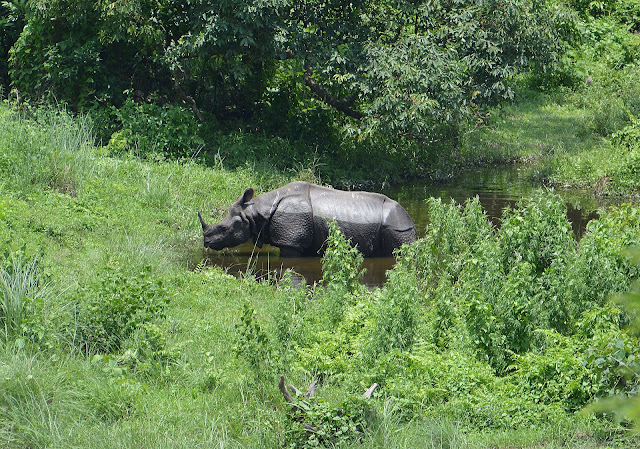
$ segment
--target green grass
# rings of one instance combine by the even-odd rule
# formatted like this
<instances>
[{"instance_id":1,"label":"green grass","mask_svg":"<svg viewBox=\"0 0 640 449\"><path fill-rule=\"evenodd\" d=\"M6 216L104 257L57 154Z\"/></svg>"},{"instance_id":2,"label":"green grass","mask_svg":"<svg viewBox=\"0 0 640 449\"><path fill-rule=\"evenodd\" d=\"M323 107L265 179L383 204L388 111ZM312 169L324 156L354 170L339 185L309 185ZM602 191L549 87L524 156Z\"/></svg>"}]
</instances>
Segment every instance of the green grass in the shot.
<instances>
[{"instance_id":1,"label":"green grass","mask_svg":"<svg viewBox=\"0 0 640 449\"><path fill-rule=\"evenodd\" d=\"M13 258L0 258L0 268L23 266L21 273L47 286L47 294L0 349L0 446L10 448L107 448L280 447L288 428L287 405L278 389L273 366L280 362L274 336L294 335L308 347L290 347L288 381L298 386L309 385L313 372L302 367L316 356L319 364L330 364L344 357L340 344L353 345L358 332L381 293L360 293L371 303L346 304L345 323L338 329L325 326L320 299L310 305L311 328L304 330L290 308L302 304L301 292L276 284L235 278L219 270L189 270L191 256L201 248L201 230L196 214L199 209L213 221L225 214L229 203L249 185L262 192L289 180L292 175L270 170L226 169L223 163L209 168L194 164L107 157L89 143L88 125L61 112L44 112L35 122L16 113L7 105L0 105L0 254L22 254L20 265ZM371 400L376 413L370 430L359 443L347 443L345 447L416 447L441 448L528 447L624 447L627 437L606 422L564 413L547 415L550 422L535 427L511 429L498 421L490 427L470 427L466 413L454 404L472 406L460 398L434 406L425 402L423 413L407 420L403 404L390 398L382 388L381 395ZM141 287L161 285L167 301L162 317L151 317L112 354L87 354L77 341L86 324L83 312L95 295L104 295L105 305L122 297L135 298ZM478 376L491 376L489 366L462 352L427 353L441 372L415 374L461 378L475 399L485 397L500 411L500 401L514 401L518 409L543 414L545 409L491 388L502 385L497 377L477 389L473 385ZM370 383L363 371L353 377L328 375L317 394L331 405L362 393ZM240 329L257 325L271 338L270 354L256 353L262 372L252 368L251 352L241 352L235 347L262 348L259 339L240 343L236 337ZM39 293L23 288L20 295L37 300ZM246 324L240 319L248 306L250 313ZM100 284L106 279L114 280L116 286Z\"/></svg>"},{"instance_id":2,"label":"green grass","mask_svg":"<svg viewBox=\"0 0 640 449\"><path fill-rule=\"evenodd\" d=\"M588 128L590 111L568 104L566 94L560 93L549 95L532 93L530 98L524 99L495 111L486 124L486 128L480 128L479 132L469 134L465 140L463 155L473 162L483 158L490 163L533 161L558 154L578 153L603 145L605 139L590 132Z\"/></svg>"},{"instance_id":3,"label":"green grass","mask_svg":"<svg viewBox=\"0 0 640 449\"><path fill-rule=\"evenodd\" d=\"M560 187L575 187L597 189L599 194L604 186L606 192L619 195L633 194L640 185L640 181L629 177L624 171L637 157L637 150L618 145L608 136L603 136L594 130L594 124L597 105L585 106L576 104L576 94L569 92L557 92L552 94L537 94L528 100L504 107L488 120L487 127L466 137L463 149L463 157L468 165L483 163L521 163L530 166L533 178L544 184Z\"/></svg>"},{"instance_id":4,"label":"green grass","mask_svg":"<svg viewBox=\"0 0 640 449\"><path fill-rule=\"evenodd\" d=\"M556 88L549 91L532 90L523 84L514 102L491 111L489 116L475 131L464 136L461 154L461 164L473 166L484 163L520 163L530 166L533 179L543 184L559 187L588 188L600 195L633 196L640 192L640 181L636 173L640 152L637 136L638 128L636 117L640 114L640 82L635 65L617 70L582 54L576 65L587 70L577 85L570 88ZM618 137L621 133L627 136L626 140ZM591 82L585 83L588 75Z\"/></svg>"}]
</instances>

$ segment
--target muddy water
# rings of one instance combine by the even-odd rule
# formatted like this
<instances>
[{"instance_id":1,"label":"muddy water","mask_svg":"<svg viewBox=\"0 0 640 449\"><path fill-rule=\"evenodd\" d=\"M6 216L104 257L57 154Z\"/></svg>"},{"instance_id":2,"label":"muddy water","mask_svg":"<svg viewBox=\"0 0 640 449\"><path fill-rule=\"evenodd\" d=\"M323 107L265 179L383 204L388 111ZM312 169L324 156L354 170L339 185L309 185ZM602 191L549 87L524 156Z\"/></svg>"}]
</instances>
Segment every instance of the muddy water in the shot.
<instances>
[{"instance_id":1,"label":"muddy water","mask_svg":"<svg viewBox=\"0 0 640 449\"><path fill-rule=\"evenodd\" d=\"M477 196L484 210L495 225L499 225L499 220L503 209L508 206L514 206L518 200L531 196L536 190L526 169L495 167L466 171L450 181L443 183L422 183L384 188L380 192L400 202L410 214L418 229L419 236L424 235L428 222L426 199L430 197L441 198L448 201L452 199L460 203ZM235 275L250 273L263 278L278 278L285 269L292 269L300 282L303 278L311 284L322 279L321 258L280 258L277 249L266 245L261 249L254 248L253 244L248 243L220 252L208 250L193 256L198 261L202 260L206 266L219 266ZM575 236L579 238L589 220L597 216L597 210L607 205L603 200L596 199L591 191L555 190L567 202L567 215L572 224ZM381 286L386 280L386 273L394 264L394 258L365 258L364 266L366 272L362 282L369 286Z\"/></svg>"}]
</instances>

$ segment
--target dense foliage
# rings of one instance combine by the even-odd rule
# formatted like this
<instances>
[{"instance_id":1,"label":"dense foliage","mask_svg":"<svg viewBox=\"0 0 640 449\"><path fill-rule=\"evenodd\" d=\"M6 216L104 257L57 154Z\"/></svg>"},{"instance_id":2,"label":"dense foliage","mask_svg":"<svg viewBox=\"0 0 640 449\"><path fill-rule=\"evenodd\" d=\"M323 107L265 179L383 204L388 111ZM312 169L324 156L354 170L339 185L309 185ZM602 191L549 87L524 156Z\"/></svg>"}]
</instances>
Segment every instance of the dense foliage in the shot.
<instances>
[{"instance_id":1,"label":"dense foliage","mask_svg":"<svg viewBox=\"0 0 640 449\"><path fill-rule=\"evenodd\" d=\"M112 154L133 153L143 157L192 158L231 167L266 164L281 170L301 169L335 185L416 177L448 177L461 165L507 160L529 160L596 149L569 162L550 160L540 171L538 178L550 184L586 184L617 194L635 188L633 181L605 182L630 177L627 167L636 160L624 147L609 160L613 170L599 170L601 149L618 148L617 133L630 134L638 112L638 7L633 0L606 2L562 0L448 0L408 2L294 2L277 0L264 2L223 2L140 0L123 2L15 1L0 4L0 76L4 94L25 102L51 101L91 116L97 140ZM557 129L550 135L537 134L532 146L523 145L521 134L532 130L521 113L550 93L568 117L546 116ZM495 129L516 118L518 142L496 142ZM559 132L572 133L577 146L555 141Z\"/></svg>"},{"instance_id":2,"label":"dense foliage","mask_svg":"<svg viewBox=\"0 0 640 449\"><path fill-rule=\"evenodd\" d=\"M341 133L373 145L390 145L407 156L404 147L421 148L425 157L431 144L445 141L447 147L456 149L458 137L484 106L514 97L514 77L522 72L554 73L574 26L571 10L552 0L459 0L408 2L384 1L331 2L274 0L255 2L225 1L221 2L148 0L83 2L74 0L4 2L0 13L1 23L8 32L0 44L5 53L0 71L5 89L12 89L18 98L32 101L49 100L66 104L74 111L90 112L99 124L99 138L108 141L113 136L120 147L134 148L142 154L148 153L151 139L155 150L173 157L191 156L203 143L185 138L187 132L211 143L217 130L244 128L304 141L310 148ZM165 139L161 127L180 128L179 122L187 126L179 139ZM162 126L142 127L132 112Z\"/></svg>"},{"instance_id":3,"label":"dense foliage","mask_svg":"<svg viewBox=\"0 0 640 449\"><path fill-rule=\"evenodd\" d=\"M229 202L249 184L263 191L285 182L280 173L203 167L197 164L110 157L91 145L85 123L60 112L40 112L31 121L4 105L0 110L1 175L0 194L0 428L0 440L5 447L125 447L135 445L184 447L231 445L253 447L336 445L355 447L416 447L438 441L450 447L504 446L521 437L530 445L606 441L624 447L637 444L609 414L581 414L582 407L616 395L634 395L638 388L640 347L636 334L625 329L633 316L608 299L610 294L629 290L640 269L622 249L639 242L640 216L637 207L625 206L600 213L579 242L575 242L558 196L543 192L504 212L500 229L493 228L474 199L463 206L430 200L431 223L424 238L403 248L385 286L370 290L359 284L362 260L334 226L329 239L321 285L294 285L292 274L256 281L249 268L240 279L200 264L201 235L194 211L212 206L214 215L223 215ZM276 380L283 373L295 386L318 380L316 396L284 401ZM379 384L369 399L361 396L373 383Z\"/></svg>"}]
</instances>

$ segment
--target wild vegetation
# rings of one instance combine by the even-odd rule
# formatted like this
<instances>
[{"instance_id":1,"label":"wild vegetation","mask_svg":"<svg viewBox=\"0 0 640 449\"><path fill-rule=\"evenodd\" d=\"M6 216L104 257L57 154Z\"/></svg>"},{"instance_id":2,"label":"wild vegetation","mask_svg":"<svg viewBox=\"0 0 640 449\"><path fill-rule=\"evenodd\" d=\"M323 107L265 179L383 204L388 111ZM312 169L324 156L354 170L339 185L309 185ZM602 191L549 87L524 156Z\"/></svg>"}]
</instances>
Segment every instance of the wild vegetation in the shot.
<instances>
[{"instance_id":1,"label":"wild vegetation","mask_svg":"<svg viewBox=\"0 0 640 449\"><path fill-rule=\"evenodd\" d=\"M576 244L560 198L545 192L505 212L500 229L493 228L475 199L462 206L431 199L428 235L402 251L385 287L370 290L359 283L361 258L334 227L323 263L324 276L321 285L294 287L289 275L258 281L249 271L238 280L219 269L187 269L189 256L202 246L195 210L213 203L217 215L248 184L266 190L285 181L281 174L194 164L106 157L103 149L92 146L86 124L61 112L41 111L30 120L5 104L0 110L0 146L3 152L0 217L1 285L0 441L4 447L190 447L201 445L252 447L313 447L317 445L349 447L466 447L546 445L550 447L626 447L638 443L628 431L629 420L602 411L584 412L584 407L606 398L635 394L640 376L638 338L625 326L634 317L609 299L610 295L627 291L638 276L638 266L622 251L640 240L640 210L632 205L603 212ZM319 381L315 396L294 395L287 403L277 386L280 374L298 387ZM379 384L369 399L360 397L373 383Z\"/></svg>"},{"instance_id":2,"label":"wild vegetation","mask_svg":"<svg viewBox=\"0 0 640 449\"><path fill-rule=\"evenodd\" d=\"M0 81L8 98L0 106L0 446L11 448L68 447L403 447L462 448L507 447L589 448L638 446L638 390L640 383L638 300L640 208L632 203L602 211L576 242L561 199L546 190L504 211L499 228L489 222L476 199L461 205L430 199L427 235L401 251L384 287L369 289L360 284L362 259L333 225L323 262L323 279L318 285L295 285L290 273L258 279L249 266L239 278L199 263L201 236L196 210L207 211L215 220L248 185L263 193L294 179L350 184L425 176L448 177L459 167L498 162L530 162L535 178L546 184L587 186L600 195L632 195L638 193L640 9L635 1L535 0L384 2L221 2L145 0L106 2L15 0L0 4Z\"/></svg>"},{"instance_id":3,"label":"wild vegetation","mask_svg":"<svg viewBox=\"0 0 640 449\"><path fill-rule=\"evenodd\" d=\"M423 177L448 177L460 166L507 160L549 159L539 170L539 178L553 184L596 185L604 176L611 180L603 189L617 194L636 187L627 167L633 165L638 108L638 5L632 0L597 2L577 0L443 0L406 3L393 1L325 2L222 2L143 0L123 2L39 1L11 1L0 5L0 23L6 32L0 41L0 79L6 93L22 102L52 101L92 117L96 139L114 155L131 152L146 157L155 153L171 159L193 157L213 163L222 157L228 167L271 165L282 170L303 166L333 185ZM611 172L603 173L600 155L614 152Z\"/></svg>"}]
</instances>

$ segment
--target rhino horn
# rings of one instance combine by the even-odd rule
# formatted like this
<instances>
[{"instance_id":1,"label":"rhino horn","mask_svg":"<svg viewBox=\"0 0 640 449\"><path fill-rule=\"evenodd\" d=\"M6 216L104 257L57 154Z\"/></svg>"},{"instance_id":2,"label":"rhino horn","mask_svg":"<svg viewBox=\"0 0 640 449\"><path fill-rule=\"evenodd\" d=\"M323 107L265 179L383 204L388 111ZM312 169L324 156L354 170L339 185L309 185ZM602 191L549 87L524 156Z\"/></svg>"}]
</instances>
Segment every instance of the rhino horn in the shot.
<instances>
[{"instance_id":1,"label":"rhino horn","mask_svg":"<svg viewBox=\"0 0 640 449\"><path fill-rule=\"evenodd\" d=\"M202 226L202 227L204 231L207 227L208 226L203 219L200 212L198 212L198 216Z\"/></svg>"}]
</instances>

